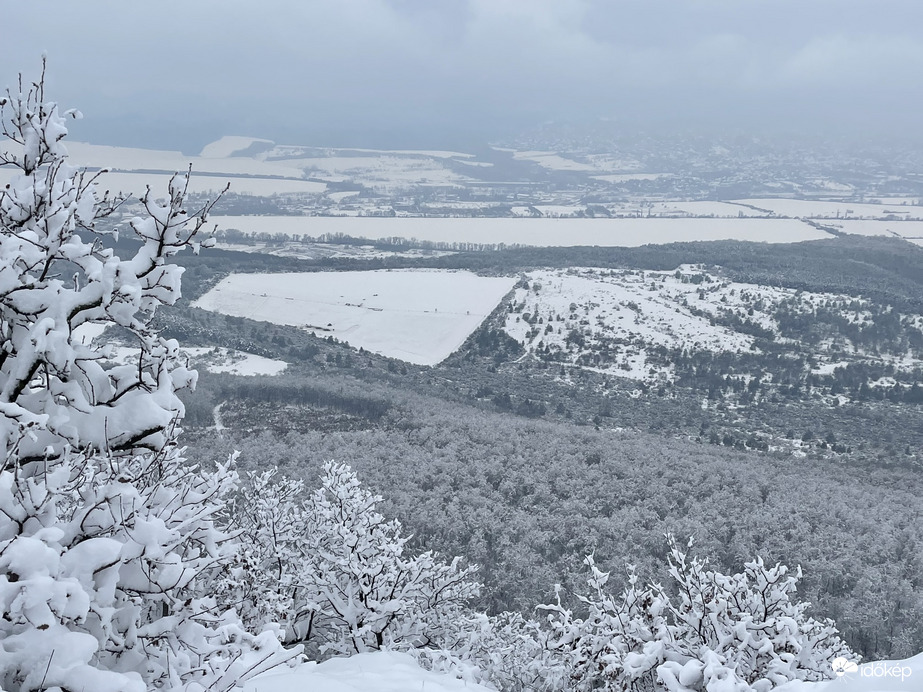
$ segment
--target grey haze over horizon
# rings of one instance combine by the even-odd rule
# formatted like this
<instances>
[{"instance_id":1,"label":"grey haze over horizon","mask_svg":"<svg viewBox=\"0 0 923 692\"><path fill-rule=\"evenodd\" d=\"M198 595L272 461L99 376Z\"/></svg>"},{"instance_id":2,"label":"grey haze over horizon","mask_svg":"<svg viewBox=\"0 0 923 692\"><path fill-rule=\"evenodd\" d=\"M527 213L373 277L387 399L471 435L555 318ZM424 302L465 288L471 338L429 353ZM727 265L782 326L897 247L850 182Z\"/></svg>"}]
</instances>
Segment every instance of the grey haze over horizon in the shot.
<instances>
[{"instance_id":1,"label":"grey haze over horizon","mask_svg":"<svg viewBox=\"0 0 923 692\"><path fill-rule=\"evenodd\" d=\"M41 0L4 4L0 40L0 86L13 85L18 72L35 77L43 50L48 53L50 94L63 106L80 108L87 118L72 128L73 136L95 142L192 150L227 133L269 138L278 142L332 146L444 146L505 137L552 120L588 123L604 119L647 130L822 135L920 138L919 122L923 107L923 4L917 0L312 0L118 2L114 0Z\"/></svg>"}]
</instances>

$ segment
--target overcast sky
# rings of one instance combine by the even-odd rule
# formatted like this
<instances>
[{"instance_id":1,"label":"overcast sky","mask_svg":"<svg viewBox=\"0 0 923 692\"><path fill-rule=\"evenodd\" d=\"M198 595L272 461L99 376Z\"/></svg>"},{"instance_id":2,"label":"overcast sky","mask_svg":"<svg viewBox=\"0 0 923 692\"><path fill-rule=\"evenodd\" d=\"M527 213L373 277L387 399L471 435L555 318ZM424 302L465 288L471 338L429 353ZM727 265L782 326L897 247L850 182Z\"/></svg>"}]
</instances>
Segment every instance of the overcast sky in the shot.
<instances>
[{"instance_id":1,"label":"overcast sky","mask_svg":"<svg viewBox=\"0 0 923 692\"><path fill-rule=\"evenodd\" d=\"M28 2L0 2L0 85L12 84L20 70L34 76L47 50L52 94L62 105L80 107L87 119L73 130L97 141L193 148L224 134L241 134L306 144L430 146L435 143L497 137L551 120L618 119L655 128L708 127L744 132L774 129L814 132L841 130L913 134L919 131L923 106L923 0L260 0L32 0Z\"/></svg>"}]
</instances>

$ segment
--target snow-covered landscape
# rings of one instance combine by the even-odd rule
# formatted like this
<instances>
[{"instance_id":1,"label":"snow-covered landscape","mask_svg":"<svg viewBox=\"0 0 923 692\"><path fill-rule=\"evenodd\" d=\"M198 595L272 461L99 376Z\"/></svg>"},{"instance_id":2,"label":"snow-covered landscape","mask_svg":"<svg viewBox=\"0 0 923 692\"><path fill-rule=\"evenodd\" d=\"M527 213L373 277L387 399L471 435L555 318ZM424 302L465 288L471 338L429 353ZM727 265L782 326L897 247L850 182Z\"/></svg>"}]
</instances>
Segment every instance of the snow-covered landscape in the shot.
<instances>
[{"instance_id":1,"label":"snow-covered landscape","mask_svg":"<svg viewBox=\"0 0 923 692\"><path fill-rule=\"evenodd\" d=\"M920 132L923 9L917 3L687 3L397 1L121 4L53 1L0 8L0 375L0 692L923 692L923 143Z\"/></svg>"}]
</instances>

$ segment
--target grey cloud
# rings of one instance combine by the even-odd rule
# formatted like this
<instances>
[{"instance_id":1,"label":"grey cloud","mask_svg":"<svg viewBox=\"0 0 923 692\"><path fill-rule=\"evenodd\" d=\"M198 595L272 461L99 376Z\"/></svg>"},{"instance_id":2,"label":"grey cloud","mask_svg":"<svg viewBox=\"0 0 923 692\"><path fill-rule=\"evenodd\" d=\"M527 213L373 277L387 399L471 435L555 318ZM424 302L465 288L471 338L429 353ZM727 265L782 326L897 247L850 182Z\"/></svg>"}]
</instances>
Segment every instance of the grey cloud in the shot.
<instances>
[{"instance_id":1,"label":"grey cloud","mask_svg":"<svg viewBox=\"0 0 923 692\"><path fill-rule=\"evenodd\" d=\"M7 5L0 35L0 82L12 83L15 70L35 71L41 51L48 49L54 94L115 127L120 118L179 132L185 127L207 136L231 133L308 138L322 134L358 141L368 132L414 135L522 127L551 118L627 117L642 121L671 118L681 125L684 114L717 121L733 113L737 127L783 117L788 125L807 127L835 114L852 98L853 120L910 120L909 111L923 105L923 40L916 29L923 25L923 4L915 0L390 0L315 0L118 2L49 0Z\"/></svg>"}]
</instances>

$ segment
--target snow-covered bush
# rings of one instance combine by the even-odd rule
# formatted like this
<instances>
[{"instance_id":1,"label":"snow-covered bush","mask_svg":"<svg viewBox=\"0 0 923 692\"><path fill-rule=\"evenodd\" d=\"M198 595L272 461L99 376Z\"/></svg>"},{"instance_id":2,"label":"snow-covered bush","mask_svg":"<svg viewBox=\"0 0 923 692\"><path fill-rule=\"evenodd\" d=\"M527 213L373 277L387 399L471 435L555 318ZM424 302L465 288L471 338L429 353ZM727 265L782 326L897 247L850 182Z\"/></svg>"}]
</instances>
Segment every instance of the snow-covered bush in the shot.
<instances>
[{"instance_id":1,"label":"snow-covered bush","mask_svg":"<svg viewBox=\"0 0 923 692\"><path fill-rule=\"evenodd\" d=\"M445 563L430 551L410 556L405 548L409 538L402 536L400 522L386 520L375 509L381 498L362 488L357 476L348 466L329 462L324 465L321 487L303 499L301 484L277 476L274 472L251 476L251 484L231 512L241 526L243 547L237 571L227 586L238 595L229 597L247 604L243 610L255 625L276 621L285 627L287 642L304 644L310 656L348 655L387 647L403 649L439 646L452 637L456 627L464 619L466 602L478 593L479 585L473 580L474 568L461 568L458 558Z\"/></svg>"},{"instance_id":2,"label":"snow-covered bush","mask_svg":"<svg viewBox=\"0 0 923 692\"><path fill-rule=\"evenodd\" d=\"M552 634L548 645L566 661L573 686L578 689L649 690L727 692L763 692L791 680L820 680L833 677L832 662L836 657L855 658L838 636L832 621L818 621L806 615L807 603L793 601L800 571L792 576L784 565L766 566L760 559L747 563L743 572L728 576L707 568L707 561L688 556L670 536L670 573L676 593L672 597L658 584L639 586L637 575L629 569L629 586L617 600L604 591L609 575L600 571L589 556L591 595L579 597L588 610L587 618L577 618L559 603L547 606Z\"/></svg>"},{"instance_id":3,"label":"snow-covered bush","mask_svg":"<svg viewBox=\"0 0 923 692\"><path fill-rule=\"evenodd\" d=\"M94 235L95 225L118 202L97 195L96 175L72 168L66 161L64 117L54 103L45 102L44 79L0 100L0 120L6 141L0 151L0 164L17 173L0 193L0 534L0 690L86 690L120 692L151 689L230 690L254 674L297 656L298 650L284 651L275 632L247 633L235 612L214 599L211 584L233 555L232 537L214 522L237 477L228 467L208 474L186 464L176 447L177 424L183 409L175 391L194 384L195 374L186 369L175 341L163 340L150 325L154 310L179 298L180 272L168 259L184 247L194 247L210 206L190 215L183 208L188 175L171 180L165 201L148 193L141 198L142 213L130 222L140 247L129 260L121 260ZM138 346L133 364L114 364L107 349L83 344L77 331L89 322L119 326L132 334Z\"/></svg>"},{"instance_id":4,"label":"snow-covered bush","mask_svg":"<svg viewBox=\"0 0 923 692\"><path fill-rule=\"evenodd\" d=\"M550 692L566 688L569 680L569 671L563 658L548 645L549 632L541 624L518 613L505 612L495 616L472 613L460 621L453 638L440 649L421 649L411 652L422 666L430 670L451 674L469 683L476 683L506 692Z\"/></svg>"}]
</instances>

